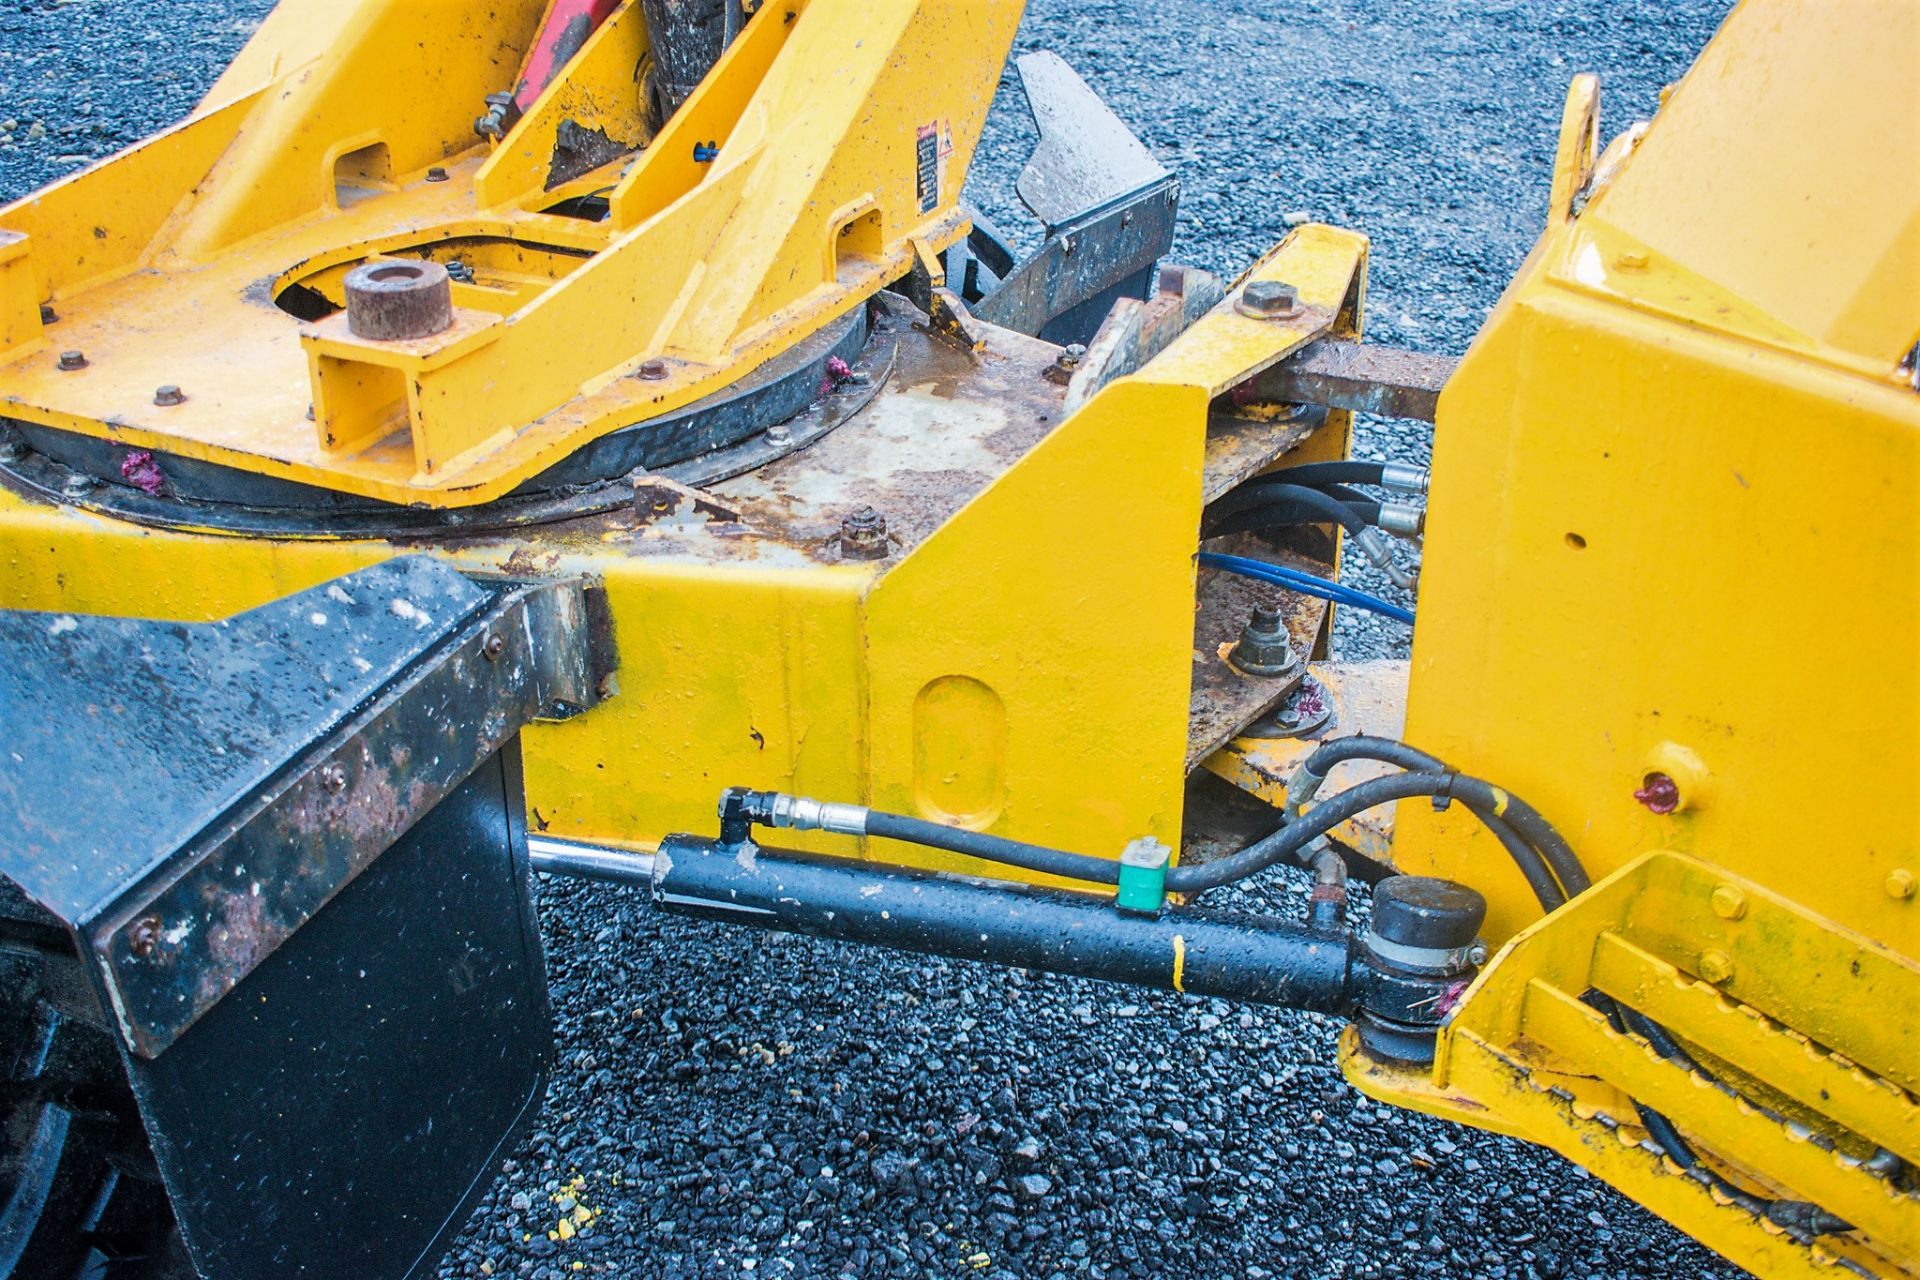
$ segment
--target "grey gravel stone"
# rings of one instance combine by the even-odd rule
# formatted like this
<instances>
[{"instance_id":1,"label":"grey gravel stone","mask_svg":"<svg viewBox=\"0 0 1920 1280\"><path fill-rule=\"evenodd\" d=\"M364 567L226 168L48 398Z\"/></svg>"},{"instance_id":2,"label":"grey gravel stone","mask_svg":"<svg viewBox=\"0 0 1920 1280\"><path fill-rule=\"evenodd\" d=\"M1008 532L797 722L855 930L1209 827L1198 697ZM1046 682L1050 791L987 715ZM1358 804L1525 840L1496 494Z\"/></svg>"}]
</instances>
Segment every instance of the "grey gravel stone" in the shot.
<instances>
[{"instance_id":1,"label":"grey gravel stone","mask_svg":"<svg viewBox=\"0 0 1920 1280\"><path fill-rule=\"evenodd\" d=\"M1021 1197L1032 1200L1043 1199L1053 1191L1052 1180L1041 1174L1027 1174L1018 1178L1015 1183L1015 1188Z\"/></svg>"}]
</instances>

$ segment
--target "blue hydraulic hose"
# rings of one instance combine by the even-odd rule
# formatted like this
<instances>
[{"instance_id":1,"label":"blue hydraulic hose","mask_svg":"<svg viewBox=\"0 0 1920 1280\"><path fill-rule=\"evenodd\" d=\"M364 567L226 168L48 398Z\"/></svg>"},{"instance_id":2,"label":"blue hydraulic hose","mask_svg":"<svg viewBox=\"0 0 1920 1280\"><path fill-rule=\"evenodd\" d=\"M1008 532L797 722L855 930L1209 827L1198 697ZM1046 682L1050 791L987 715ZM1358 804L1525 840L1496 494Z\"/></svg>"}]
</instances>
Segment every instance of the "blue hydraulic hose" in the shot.
<instances>
[{"instance_id":1,"label":"blue hydraulic hose","mask_svg":"<svg viewBox=\"0 0 1920 1280\"><path fill-rule=\"evenodd\" d=\"M1373 612L1409 625L1414 623L1415 617L1412 612L1362 591L1288 567L1242 557L1202 551L1198 556L1200 564L1277 585L1325 600Z\"/></svg>"}]
</instances>

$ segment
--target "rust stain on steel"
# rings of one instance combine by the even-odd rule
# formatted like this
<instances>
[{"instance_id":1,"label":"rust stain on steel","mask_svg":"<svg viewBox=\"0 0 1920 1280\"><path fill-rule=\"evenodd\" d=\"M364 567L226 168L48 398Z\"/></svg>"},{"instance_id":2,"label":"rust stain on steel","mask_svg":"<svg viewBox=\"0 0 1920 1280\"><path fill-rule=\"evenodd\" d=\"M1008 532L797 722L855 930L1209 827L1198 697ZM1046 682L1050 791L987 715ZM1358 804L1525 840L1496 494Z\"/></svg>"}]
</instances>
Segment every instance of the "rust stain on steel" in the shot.
<instances>
[{"instance_id":1,"label":"rust stain on steel","mask_svg":"<svg viewBox=\"0 0 1920 1280\"><path fill-rule=\"evenodd\" d=\"M1046 436L1063 416L1064 390L1046 379L1057 350L1049 344L992 326L978 326L984 340L977 353L934 336L923 317L914 317L914 331L901 338L891 379L864 411L809 447L753 472L712 486L714 499L738 511L742 529L800 550L814 560L838 562L836 537L843 517L865 505L883 513L898 554L915 547Z\"/></svg>"},{"instance_id":2,"label":"rust stain on steel","mask_svg":"<svg viewBox=\"0 0 1920 1280\"><path fill-rule=\"evenodd\" d=\"M472 621L458 651L401 684L336 732L332 749L223 822L179 875L96 932L93 946L110 970L123 1029L136 1052L158 1054L368 865L429 808L449 793L521 726L539 714L554 692L544 686L555 673L535 663L528 620L539 593L567 589L568 583L527 589ZM486 645L504 640L496 661L485 660ZM592 691L579 689L570 695L589 703Z\"/></svg>"},{"instance_id":3,"label":"rust stain on steel","mask_svg":"<svg viewBox=\"0 0 1920 1280\"><path fill-rule=\"evenodd\" d=\"M434 544L462 548L499 547L515 575L540 576L574 556L597 559L610 554L717 565L735 564L793 568L842 564L837 541L842 519L868 505L887 519L894 557L874 563L880 568L920 544L1049 434L1064 417L1065 390L1044 378L1059 349L1033 338L982 323L983 347L976 354L935 335L925 314L889 298L887 312L876 323L895 352L884 383L876 388L846 383L835 395L870 395L859 411L805 446L746 473L693 490L653 475L639 477L640 485L666 485L685 495L672 512L621 508L516 531L516 546L504 547L496 534L477 532L469 537L434 536Z\"/></svg>"},{"instance_id":4,"label":"rust stain on steel","mask_svg":"<svg viewBox=\"0 0 1920 1280\"><path fill-rule=\"evenodd\" d=\"M1262 394L1278 399L1358 411L1389 418L1435 421L1438 396L1457 364L1457 359L1352 341L1324 339L1311 344L1265 371L1255 382Z\"/></svg>"},{"instance_id":5,"label":"rust stain on steel","mask_svg":"<svg viewBox=\"0 0 1920 1280\"><path fill-rule=\"evenodd\" d=\"M1278 806L1285 802L1285 783L1300 760L1329 738L1365 733L1395 739L1403 737L1409 663L1403 660L1314 663L1309 672L1332 706L1329 721L1310 733L1294 738L1236 738L1206 761L1206 769L1267 804ZM1390 867L1395 807L1382 805L1340 825L1332 833L1334 840L1364 857ZM1372 761L1349 761L1338 768L1338 784L1341 788L1397 771L1392 766Z\"/></svg>"},{"instance_id":6,"label":"rust stain on steel","mask_svg":"<svg viewBox=\"0 0 1920 1280\"><path fill-rule=\"evenodd\" d=\"M1186 767L1190 773L1244 727L1274 707L1298 685L1327 614L1326 602L1204 566L1199 571L1193 659L1194 663ZM1279 604L1301 665L1293 675L1282 677L1249 676L1231 665L1226 656L1256 604ZM1254 555L1323 577L1331 574L1331 564L1262 546Z\"/></svg>"},{"instance_id":7,"label":"rust stain on steel","mask_svg":"<svg viewBox=\"0 0 1920 1280\"><path fill-rule=\"evenodd\" d=\"M1326 423L1326 410L1308 405L1292 417L1279 416L1277 404L1256 402L1235 406L1228 397L1221 397L1209 417L1203 476L1203 501L1210 504L1248 478L1260 472L1305 441Z\"/></svg>"}]
</instances>

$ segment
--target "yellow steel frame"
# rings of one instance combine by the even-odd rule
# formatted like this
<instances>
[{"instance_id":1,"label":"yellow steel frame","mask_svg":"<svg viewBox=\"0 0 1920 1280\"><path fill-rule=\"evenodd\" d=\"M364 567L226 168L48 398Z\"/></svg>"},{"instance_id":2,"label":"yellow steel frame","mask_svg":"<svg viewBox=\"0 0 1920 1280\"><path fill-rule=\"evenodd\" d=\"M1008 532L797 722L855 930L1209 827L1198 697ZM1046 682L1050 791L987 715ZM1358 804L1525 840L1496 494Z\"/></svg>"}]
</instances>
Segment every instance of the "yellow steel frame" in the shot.
<instances>
[{"instance_id":1,"label":"yellow steel frame","mask_svg":"<svg viewBox=\"0 0 1920 1280\"><path fill-rule=\"evenodd\" d=\"M1366 240L1325 227L1301 229L1256 271L1264 277L1310 280L1307 315L1295 324L1251 320L1225 305L1202 317L1141 372L1113 382L1052 427L930 533L887 562L838 562L763 527L750 501L735 538L702 526L655 528L630 511L496 536L408 543L481 572L586 574L605 583L621 662L615 691L590 712L522 735L530 817L553 834L639 848L671 832L711 829L718 790L730 784L777 788L865 803L1111 856L1142 834L1179 845L1193 650L1194 565L1212 401L1328 323L1357 286ZM389 542L285 541L149 529L0 492L0 607L197 619L222 617L395 554ZM942 384L897 389L916 417L881 429L856 419L786 465L808 468L798 487L858 485L819 457L836 449L876 474L987 457L1011 409L959 402ZM979 361L1044 386L1054 347L989 327ZM887 861L1006 875L962 858L894 845ZM842 837L809 836L811 848L869 854ZM750 476L720 489L726 502L769 486Z\"/></svg>"},{"instance_id":2,"label":"yellow steel frame","mask_svg":"<svg viewBox=\"0 0 1920 1280\"><path fill-rule=\"evenodd\" d=\"M688 404L843 314L910 268L916 248L940 250L965 234L957 197L1021 12L1018 0L947 0L864 5L851 0L783 0L763 5L703 84L655 137L648 137L638 73L649 45L637 0L626 0L494 150L479 143L471 126L484 93L510 85L544 10L544 0L285 0L195 117L0 214L0 412L16 418L390 501L453 507L493 499L596 436ZM272 298L289 284L337 281L347 265L385 254L446 256L470 245L520 246L567 265L539 274L488 271L456 287L454 328L426 340L382 343L354 337L340 314L305 326L275 309ZM564 120L642 150L583 175L555 174L555 142ZM591 223L551 212L561 201L596 190L608 196L609 216ZM83 350L91 363L76 373L55 367L59 349ZM155 406L160 384L183 387L184 405ZM36 304L54 301L61 321L43 333ZM666 376L639 381L629 375L656 360ZM694 143L718 144L718 159L696 162Z\"/></svg>"},{"instance_id":3,"label":"yellow steel frame","mask_svg":"<svg viewBox=\"0 0 1920 1280\"><path fill-rule=\"evenodd\" d=\"M1811 1272L1837 1257L1887 1275L1920 1270L1920 1214L1864 1164L1877 1148L1920 1160L1912 1055L1919 946L1920 400L1898 363L1920 337L1920 165L1881 155L1888 132L1832 123L1920 117L1905 50L1920 45L1920 13L1902 0L1858 0L1844 22L1815 0L1743 6L1649 128L1599 152L1597 87L1583 78L1569 97L1547 232L1442 397L1422 597L1405 723L1409 740L1528 795L1569 837L1603 884L1544 921L1502 851L1462 815L1409 805L1394 829L1395 864L1480 886L1499 954L1452 1015L1431 1072L1342 1053L1349 1076L1377 1097L1548 1144L1764 1274ZM0 214L0 413L365 495L442 506L486 501L598 433L690 402L850 308L964 231L954 200L1019 13L1015 2L768 4L659 137L649 137L631 76L647 49L633 3L623 6L497 149L472 144L469 115L523 60L542 2L284 3L190 122ZM1365 241L1305 227L1255 272L1301 285L1309 316L1281 325L1219 309L1045 431L891 561L836 563L784 537L654 528L626 512L503 537L435 540L425 548L484 571L590 574L605 582L622 661L613 695L587 714L524 735L530 814L554 833L630 846L709 825L721 785L769 786L879 805L1033 840L1106 853L1143 834L1177 845L1188 722L1196 548L1212 400L1329 325L1357 326ZM226 615L395 553L387 542L276 541L146 529L0 492L0 606L199 619ZM302 328L272 307L271 293L297 280L325 292L364 256L483 245L493 257L440 339L374 349L329 320ZM1631 1098L1666 1111L1719 1170L1756 1192L1817 1200L1860 1228L1807 1248L1717 1197L1647 1148ZM881 440L871 466L909 465L926 444L987 457L1004 420L960 414L930 387L909 430ZM1661 1020L1761 1111L1661 1061L1578 999L1597 987ZM545 188L561 121L585 117L640 156ZM1239 744L1209 766L1273 797L1288 755ZM979 367L1040 374L1051 348L987 329ZM946 160L932 209L915 192L918 129L932 126ZM1654 815L1632 793L1655 771L1679 784L1679 810ZM610 199L605 223L556 216L555 202L599 189ZM974 871L963 859L888 848L885 858ZM83 375L53 370L56 347L87 350ZM180 383L188 404L156 411L152 387ZM1822 633L1846 637L1841 655L1810 661ZM643 358L665 361L665 379L627 378ZM691 141L719 141L720 160L696 165Z\"/></svg>"},{"instance_id":4,"label":"yellow steel frame","mask_svg":"<svg viewBox=\"0 0 1920 1280\"><path fill-rule=\"evenodd\" d=\"M1347 1073L1375 1096L1549 1144L1761 1275L1813 1274L1841 1256L1877 1275L1920 1271L1920 1202L1860 1166L1877 1146L1913 1161L1920 845L1920 400L1903 360L1920 336L1920 145L1859 123L1920 117L1911 53L1920 47L1920 10L1902 0L1860 0L1841 13L1817 0L1751 0L1735 13L1652 122L1595 156L1597 88L1583 76L1569 96L1547 231L1442 395L1406 724L1409 741L1524 794L1567 835L1602 886L1546 920L1504 853L1468 814L1403 805L1392 845L1398 869L1466 880L1489 896L1488 938L1510 943L1457 1008L1432 1073L1390 1067L1346 1044ZM1818 1202L1859 1228L1803 1246L1652 1154L1629 1098L1662 1109L1718 1169L1756 1192ZM1702 1061L1779 1119L1671 1066L1578 1000L1595 988L1659 1018ZM1656 773L1677 784L1678 808L1657 814L1634 795Z\"/></svg>"}]
</instances>

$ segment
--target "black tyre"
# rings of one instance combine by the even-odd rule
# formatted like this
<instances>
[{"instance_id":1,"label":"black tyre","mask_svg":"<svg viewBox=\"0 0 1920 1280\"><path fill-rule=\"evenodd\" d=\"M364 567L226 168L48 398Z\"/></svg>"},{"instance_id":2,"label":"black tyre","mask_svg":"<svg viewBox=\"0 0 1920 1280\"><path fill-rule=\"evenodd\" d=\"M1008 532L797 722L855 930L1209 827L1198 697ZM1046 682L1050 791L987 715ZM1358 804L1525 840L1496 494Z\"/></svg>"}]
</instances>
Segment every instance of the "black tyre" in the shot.
<instances>
[{"instance_id":1,"label":"black tyre","mask_svg":"<svg viewBox=\"0 0 1920 1280\"><path fill-rule=\"evenodd\" d=\"M0 880L0 1280L189 1280L193 1273L185 1259L114 1042L64 929Z\"/></svg>"}]
</instances>

